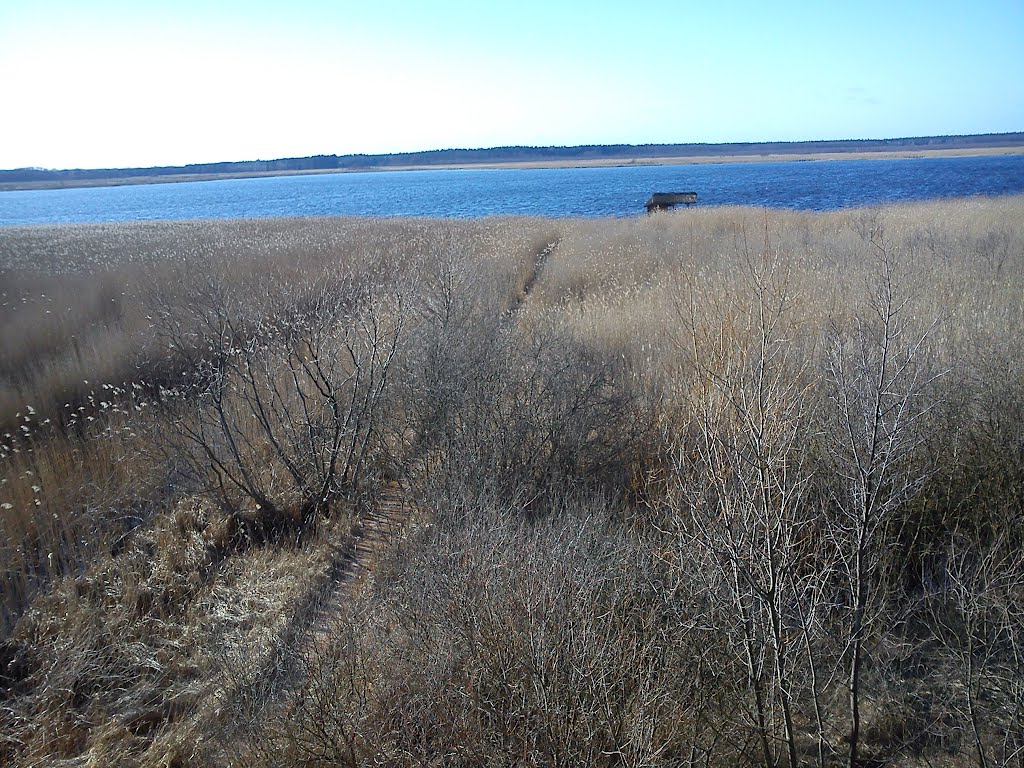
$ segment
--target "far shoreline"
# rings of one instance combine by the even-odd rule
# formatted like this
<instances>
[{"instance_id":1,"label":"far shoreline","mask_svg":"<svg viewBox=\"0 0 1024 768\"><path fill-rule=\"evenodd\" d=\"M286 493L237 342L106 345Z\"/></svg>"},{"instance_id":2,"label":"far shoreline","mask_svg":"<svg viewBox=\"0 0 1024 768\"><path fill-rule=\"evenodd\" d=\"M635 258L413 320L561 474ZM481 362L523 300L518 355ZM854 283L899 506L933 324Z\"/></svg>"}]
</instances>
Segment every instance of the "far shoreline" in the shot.
<instances>
[{"instance_id":1,"label":"far shoreline","mask_svg":"<svg viewBox=\"0 0 1024 768\"><path fill-rule=\"evenodd\" d=\"M30 182L0 182L0 192L44 190L196 182L254 178L352 173L384 173L396 171L455 170L479 169L484 170L548 169L661 166L754 163L823 162L842 160L883 160L1024 155L1024 146L932 149L914 149L887 151L865 151L715 155L695 155L652 157L549 160L406 165L400 166L307 170L288 170L228 173L159 175L99 179L53 180Z\"/></svg>"}]
</instances>

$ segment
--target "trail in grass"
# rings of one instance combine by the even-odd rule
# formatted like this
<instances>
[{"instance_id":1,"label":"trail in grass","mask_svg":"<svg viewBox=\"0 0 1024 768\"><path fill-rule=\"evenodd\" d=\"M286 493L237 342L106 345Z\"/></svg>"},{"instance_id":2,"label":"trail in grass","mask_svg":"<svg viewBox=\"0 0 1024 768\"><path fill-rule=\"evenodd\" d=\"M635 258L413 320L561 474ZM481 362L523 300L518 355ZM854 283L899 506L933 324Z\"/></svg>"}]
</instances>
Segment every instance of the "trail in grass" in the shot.
<instances>
[{"instance_id":1,"label":"trail in grass","mask_svg":"<svg viewBox=\"0 0 1024 768\"><path fill-rule=\"evenodd\" d=\"M361 519L351 547L345 549L332 566L315 618L310 623L299 652L308 658L320 651L333 635L344 605L363 584L395 541L401 538L410 522L415 508L412 502L412 485L416 472L411 470L403 479L389 482L377 500Z\"/></svg>"},{"instance_id":2,"label":"trail in grass","mask_svg":"<svg viewBox=\"0 0 1024 768\"><path fill-rule=\"evenodd\" d=\"M352 598L394 543L403 536L414 514L413 491L423 466L422 459L411 463L402 479L390 482L370 509L362 518L354 541L351 545L339 549L325 573L316 595L310 604L309 614L301 620L301 626L295 634L293 661L283 676L279 691L285 695L303 685L303 670L310 670L336 635L339 623L345 615L344 607ZM536 252L520 293L514 299L509 309L510 316L516 318L520 316L543 271L547 261L560 242L560 237Z\"/></svg>"},{"instance_id":3,"label":"trail in grass","mask_svg":"<svg viewBox=\"0 0 1024 768\"><path fill-rule=\"evenodd\" d=\"M530 268L520 292L514 299L509 309L509 313L515 315L523 310L541 275L550 256L559 245L561 241L560 237L552 242L547 244L535 254Z\"/></svg>"},{"instance_id":4,"label":"trail in grass","mask_svg":"<svg viewBox=\"0 0 1024 768\"><path fill-rule=\"evenodd\" d=\"M236 677L223 691L219 711L233 712L234 723L230 727L240 727L244 730L288 712L295 694L306 685L310 674L317 674L322 659L341 629L346 604L351 601L395 542L403 536L415 513L412 489L423 462L414 460L403 479L389 482L371 507L362 515L351 536L339 530L329 562L305 600L294 611L292 620L257 673L247 674L244 669L235 670Z\"/></svg>"},{"instance_id":5,"label":"trail in grass","mask_svg":"<svg viewBox=\"0 0 1024 768\"><path fill-rule=\"evenodd\" d=\"M273 698L285 705L290 694L303 686L308 673L317 668L317 663L338 634L339 624L345 615L344 606L351 601L395 542L402 537L412 518L415 508L412 502L412 486L421 462L415 462L403 479L390 481L370 508L363 514L354 530L352 538L337 547L335 553L307 607L299 614L291 640L284 638L282 651L285 657L277 670L277 680L268 686L273 690Z\"/></svg>"}]
</instances>

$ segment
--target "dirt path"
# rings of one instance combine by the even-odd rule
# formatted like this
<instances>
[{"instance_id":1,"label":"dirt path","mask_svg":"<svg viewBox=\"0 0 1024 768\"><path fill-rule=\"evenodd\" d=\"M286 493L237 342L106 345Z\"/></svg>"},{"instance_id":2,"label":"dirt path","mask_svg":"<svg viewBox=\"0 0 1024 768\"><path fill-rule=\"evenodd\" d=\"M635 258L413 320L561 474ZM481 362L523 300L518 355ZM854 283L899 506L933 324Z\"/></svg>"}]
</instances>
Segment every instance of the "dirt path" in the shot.
<instances>
[{"instance_id":1,"label":"dirt path","mask_svg":"<svg viewBox=\"0 0 1024 768\"><path fill-rule=\"evenodd\" d=\"M337 635L346 604L357 594L382 558L403 535L414 515L411 486L421 466L416 461L404 480L389 482L373 505L360 519L352 537L340 530L335 534L339 540L332 544L329 562L306 599L294 610L293 618L258 671L247 674L241 669L239 679L225 689L219 711L234 712L234 717L248 728L287 709L293 693L304 685L307 674L317 668L317 662Z\"/></svg>"},{"instance_id":2,"label":"dirt path","mask_svg":"<svg viewBox=\"0 0 1024 768\"><path fill-rule=\"evenodd\" d=\"M385 555L404 534L415 514L412 488L422 469L422 460L411 465L402 479L390 481L369 511L361 518L354 541L338 547L317 588L306 606L298 612L298 619L288 637L283 638L282 656L277 667L274 681L269 684L274 699L285 707L290 693L303 684L305 670L311 670L337 634L338 623L345 614L344 607L365 583ZM560 238L547 244L536 253L519 295L515 297L508 311L510 317L514 318L522 312L550 256L560 243Z\"/></svg>"},{"instance_id":3,"label":"dirt path","mask_svg":"<svg viewBox=\"0 0 1024 768\"><path fill-rule=\"evenodd\" d=\"M558 237L553 242L549 243L536 253L519 295L515 296L508 310L510 315L514 315L522 311L542 272L550 256L559 245L562 237Z\"/></svg>"},{"instance_id":4,"label":"dirt path","mask_svg":"<svg viewBox=\"0 0 1024 768\"><path fill-rule=\"evenodd\" d=\"M370 510L362 517L353 545L345 551L332 567L314 618L301 641L299 655L309 660L328 643L334 634L339 616L343 615L342 606L354 596L393 544L402 537L412 518L415 510L411 500L411 478L416 476L414 471L406 474L406 479L390 481Z\"/></svg>"}]
</instances>

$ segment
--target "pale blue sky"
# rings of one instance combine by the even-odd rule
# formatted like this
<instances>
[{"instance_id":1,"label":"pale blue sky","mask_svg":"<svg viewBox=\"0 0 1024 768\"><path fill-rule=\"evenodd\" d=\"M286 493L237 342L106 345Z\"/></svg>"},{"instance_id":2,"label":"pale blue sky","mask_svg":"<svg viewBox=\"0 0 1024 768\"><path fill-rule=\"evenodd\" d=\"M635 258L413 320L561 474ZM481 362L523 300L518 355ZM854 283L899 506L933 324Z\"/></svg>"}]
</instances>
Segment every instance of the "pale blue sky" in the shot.
<instances>
[{"instance_id":1,"label":"pale blue sky","mask_svg":"<svg viewBox=\"0 0 1024 768\"><path fill-rule=\"evenodd\" d=\"M439 2L291 0L287 2L0 0L0 167L111 167L498 145L756 141L886 137L1024 131L1024 0L802 2L695 2L652 0L645 2L444 0Z\"/></svg>"}]
</instances>

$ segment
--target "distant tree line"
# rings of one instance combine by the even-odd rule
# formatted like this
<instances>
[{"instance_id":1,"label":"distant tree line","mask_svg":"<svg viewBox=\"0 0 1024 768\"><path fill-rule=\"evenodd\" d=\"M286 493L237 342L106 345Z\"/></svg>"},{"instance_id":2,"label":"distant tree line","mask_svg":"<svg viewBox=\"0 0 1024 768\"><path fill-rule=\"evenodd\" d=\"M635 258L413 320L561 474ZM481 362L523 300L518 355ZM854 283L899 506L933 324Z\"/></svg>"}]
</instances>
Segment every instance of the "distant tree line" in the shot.
<instances>
[{"instance_id":1,"label":"distant tree line","mask_svg":"<svg viewBox=\"0 0 1024 768\"><path fill-rule=\"evenodd\" d=\"M410 166L431 166L517 162L570 161L696 156L795 154L834 152L893 151L915 149L986 148L1024 144L1024 132L1012 133L861 140L842 140L791 142L704 143L631 145L627 144L537 147L533 146L512 146L481 149L450 149L384 154L319 155L308 157L137 168L71 169L59 170L36 168L0 170L0 183L80 181L185 175L249 174L333 170L377 169Z\"/></svg>"}]
</instances>

